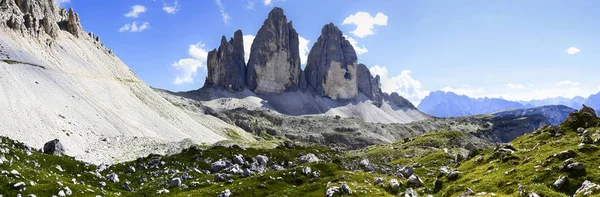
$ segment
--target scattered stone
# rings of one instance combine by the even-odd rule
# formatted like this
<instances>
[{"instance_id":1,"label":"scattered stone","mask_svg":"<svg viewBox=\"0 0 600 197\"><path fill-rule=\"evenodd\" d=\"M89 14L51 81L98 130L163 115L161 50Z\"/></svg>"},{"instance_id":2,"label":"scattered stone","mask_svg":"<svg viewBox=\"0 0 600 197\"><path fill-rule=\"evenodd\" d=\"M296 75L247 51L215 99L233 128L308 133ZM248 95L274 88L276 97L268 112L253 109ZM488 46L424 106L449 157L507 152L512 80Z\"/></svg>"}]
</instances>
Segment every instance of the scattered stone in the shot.
<instances>
[{"instance_id":1,"label":"scattered stone","mask_svg":"<svg viewBox=\"0 0 600 197\"><path fill-rule=\"evenodd\" d=\"M177 177L178 178L173 178L169 186L169 188L181 187L182 183L181 179Z\"/></svg>"},{"instance_id":2,"label":"scattered stone","mask_svg":"<svg viewBox=\"0 0 600 197\"><path fill-rule=\"evenodd\" d=\"M227 190L222 191L219 195L218 197L229 197L233 194L232 193L229 189L225 189Z\"/></svg>"},{"instance_id":3,"label":"scattered stone","mask_svg":"<svg viewBox=\"0 0 600 197\"><path fill-rule=\"evenodd\" d=\"M399 186L400 188L400 182L399 184L398 180L394 179L391 179L389 183L390 187L390 189L394 192L398 192Z\"/></svg>"},{"instance_id":4,"label":"scattered stone","mask_svg":"<svg viewBox=\"0 0 600 197\"><path fill-rule=\"evenodd\" d=\"M460 197L467 197L475 194L475 192L469 188L466 188L468 189L459 196Z\"/></svg>"},{"instance_id":5,"label":"scattered stone","mask_svg":"<svg viewBox=\"0 0 600 197\"><path fill-rule=\"evenodd\" d=\"M220 182L225 181L232 178L232 175L228 174L224 174L218 173L214 175L214 178L215 182Z\"/></svg>"},{"instance_id":6,"label":"scattered stone","mask_svg":"<svg viewBox=\"0 0 600 197\"><path fill-rule=\"evenodd\" d=\"M266 166L269 159L268 158L268 157L262 155L258 155L254 158L256 158L256 160L260 166Z\"/></svg>"},{"instance_id":7,"label":"scattered stone","mask_svg":"<svg viewBox=\"0 0 600 197\"><path fill-rule=\"evenodd\" d=\"M167 189L163 189L165 188L158 190L157 189L156 194L167 194L171 192Z\"/></svg>"},{"instance_id":8,"label":"scattered stone","mask_svg":"<svg viewBox=\"0 0 600 197\"><path fill-rule=\"evenodd\" d=\"M417 195L416 191L414 191L412 187L409 187L405 192L405 197L418 197L418 193Z\"/></svg>"},{"instance_id":9,"label":"scattered stone","mask_svg":"<svg viewBox=\"0 0 600 197\"><path fill-rule=\"evenodd\" d=\"M136 171L135 167L131 166L129 166L129 171L127 172L131 173L135 173Z\"/></svg>"},{"instance_id":10,"label":"scattered stone","mask_svg":"<svg viewBox=\"0 0 600 197\"><path fill-rule=\"evenodd\" d=\"M414 170L412 166L404 166L400 168L399 171L403 177L409 177L414 174Z\"/></svg>"},{"instance_id":11,"label":"scattered stone","mask_svg":"<svg viewBox=\"0 0 600 197\"><path fill-rule=\"evenodd\" d=\"M235 155L234 156L233 161L235 164L242 165L245 163L243 156L239 154Z\"/></svg>"},{"instance_id":12,"label":"scattered stone","mask_svg":"<svg viewBox=\"0 0 600 197\"><path fill-rule=\"evenodd\" d=\"M566 159L571 158L577 155L576 154L574 151L570 150L566 150L561 152L560 152L553 155L553 157L560 159Z\"/></svg>"},{"instance_id":13,"label":"scattered stone","mask_svg":"<svg viewBox=\"0 0 600 197\"><path fill-rule=\"evenodd\" d=\"M111 182L115 183L119 182L119 180L118 175L114 173L111 173L106 176L107 180L111 181Z\"/></svg>"},{"instance_id":14,"label":"scattered stone","mask_svg":"<svg viewBox=\"0 0 600 197\"><path fill-rule=\"evenodd\" d=\"M216 173L214 172L219 172L227 167L227 164L225 160L219 160L217 161L212 163L211 166L211 172Z\"/></svg>"},{"instance_id":15,"label":"scattered stone","mask_svg":"<svg viewBox=\"0 0 600 197\"><path fill-rule=\"evenodd\" d=\"M102 187L106 187L107 183L106 185L106 182L99 182L99 186Z\"/></svg>"},{"instance_id":16,"label":"scattered stone","mask_svg":"<svg viewBox=\"0 0 600 197\"><path fill-rule=\"evenodd\" d=\"M66 193L62 190L60 190L57 195L60 197L65 197L66 195Z\"/></svg>"},{"instance_id":17,"label":"scattered stone","mask_svg":"<svg viewBox=\"0 0 600 197\"><path fill-rule=\"evenodd\" d=\"M44 153L57 156L61 156L65 154L65 151L63 146L58 139L54 139L54 140L47 142L44 144L43 151Z\"/></svg>"},{"instance_id":18,"label":"scattered stone","mask_svg":"<svg viewBox=\"0 0 600 197\"><path fill-rule=\"evenodd\" d=\"M410 176L407 181L408 186L417 188L422 187L424 186L424 182L416 175L414 174Z\"/></svg>"},{"instance_id":19,"label":"scattered stone","mask_svg":"<svg viewBox=\"0 0 600 197\"><path fill-rule=\"evenodd\" d=\"M459 175L459 173L457 172L450 172L447 174L447 178L449 181L453 181L458 179Z\"/></svg>"},{"instance_id":20,"label":"scattered stone","mask_svg":"<svg viewBox=\"0 0 600 197\"><path fill-rule=\"evenodd\" d=\"M594 183L587 180L585 181L584 181L580 188L578 188L573 196L577 196L581 195L583 196L587 196L600 193L600 185Z\"/></svg>"},{"instance_id":21,"label":"scattered stone","mask_svg":"<svg viewBox=\"0 0 600 197\"><path fill-rule=\"evenodd\" d=\"M585 169L584 165L578 162L573 162L575 163L568 164L566 167L567 170L578 172L582 172L586 170Z\"/></svg>"},{"instance_id":22,"label":"scattered stone","mask_svg":"<svg viewBox=\"0 0 600 197\"><path fill-rule=\"evenodd\" d=\"M342 182L341 186L340 187L340 193L343 194L352 194L352 192L350 188L346 183L347 182Z\"/></svg>"},{"instance_id":23,"label":"scattered stone","mask_svg":"<svg viewBox=\"0 0 600 197\"><path fill-rule=\"evenodd\" d=\"M376 177L378 178L375 178L374 183L375 185L383 183L384 179L380 177Z\"/></svg>"},{"instance_id":24,"label":"scattered stone","mask_svg":"<svg viewBox=\"0 0 600 197\"><path fill-rule=\"evenodd\" d=\"M299 160L301 164L308 163L318 162L319 160L319 158L315 155L311 153L307 154L306 154L299 157Z\"/></svg>"},{"instance_id":25,"label":"scattered stone","mask_svg":"<svg viewBox=\"0 0 600 197\"><path fill-rule=\"evenodd\" d=\"M311 173L312 171L310 167L309 166L305 166L302 170L302 173L306 175L312 174Z\"/></svg>"},{"instance_id":26,"label":"scattered stone","mask_svg":"<svg viewBox=\"0 0 600 197\"><path fill-rule=\"evenodd\" d=\"M338 193L340 189L340 188L336 186L333 186L329 188L326 191L326 197L333 197L335 193Z\"/></svg>"},{"instance_id":27,"label":"scattered stone","mask_svg":"<svg viewBox=\"0 0 600 197\"><path fill-rule=\"evenodd\" d=\"M566 184L568 180L566 176L562 176L554 182L553 185L556 189L560 189Z\"/></svg>"},{"instance_id":28,"label":"scattered stone","mask_svg":"<svg viewBox=\"0 0 600 197\"><path fill-rule=\"evenodd\" d=\"M23 182L19 182L15 184L12 186L15 188L23 187L27 185Z\"/></svg>"},{"instance_id":29,"label":"scattered stone","mask_svg":"<svg viewBox=\"0 0 600 197\"><path fill-rule=\"evenodd\" d=\"M359 164L364 167L370 166L369 165L369 160L365 158L366 159L362 159Z\"/></svg>"},{"instance_id":30,"label":"scattered stone","mask_svg":"<svg viewBox=\"0 0 600 197\"><path fill-rule=\"evenodd\" d=\"M68 196L72 195L73 194L72 190L68 187L65 187L64 190L65 194Z\"/></svg>"}]
</instances>

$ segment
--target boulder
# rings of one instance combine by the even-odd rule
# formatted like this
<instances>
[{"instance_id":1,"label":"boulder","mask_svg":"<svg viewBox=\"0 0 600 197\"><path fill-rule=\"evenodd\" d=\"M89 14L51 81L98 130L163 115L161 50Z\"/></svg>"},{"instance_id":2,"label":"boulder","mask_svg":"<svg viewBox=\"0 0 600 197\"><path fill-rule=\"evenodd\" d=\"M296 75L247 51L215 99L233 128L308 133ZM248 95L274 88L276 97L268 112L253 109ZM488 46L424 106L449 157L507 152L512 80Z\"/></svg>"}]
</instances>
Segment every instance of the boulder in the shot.
<instances>
[{"instance_id":1,"label":"boulder","mask_svg":"<svg viewBox=\"0 0 600 197\"><path fill-rule=\"evenodd\" d=\"M255 158L259 165L262 166L266 166L269 159L268 158L268 157L261 155L257 155Z\"/></svg>"},{"instance_id":2,"label":"boulder","mask_svg":"<svg viewBox=\"0 0 600 197\"><path fill-rule=\"evenodd\" d=\"M357 72L357 79L358 91L362 93L366 96L371 99L376 106L380 107L383 101L383 93L380 86L380 77L378 76L373 77L370 72L366 65L362 64L358 64L356 74Z\"/></svg>"},{"instance_id":3,"label":"boulder","mask_svg":"<svg viewBox=\"0 0 600 197\"><path fill-rule=\"evenodd\" d=\"M414 170L412 166L404 166L399 169L400 174L404 177L410 177L412 174L413 176Z\"/></svg>"},{"instance_id":4,"label":"boulder","mask_svg":"<svg viewBox=\"0 0 600 197\"><path fill-rule=\"evenodd\" d=\"M205 82L204 87L213 87L222 88L231 91L242 91L246 86L245 80L246 76L246 67L244 58L243 35L241 30L237 30L232 38L228 42L224 36L222 36L219 48L213 50L208 53L207 66L208 73Z\"/></svg>"},{"instance_id":5,"label":"boulder","mask_svg":"<svg viewBox=\"0 0 600 197\"><path fill-rule=\"evenodd\" d=\"M408 178L407 183L408 186L417 188L422 187L424 186L424 182L416 175L414 174L412 175Z\"/></svg>"},{"instance_id":6,"label":"boulder","mask_svg":"<svg viewBox=\"0 0 600 197\"><path fill-rule=\"evenodd\" d=\"M177 177L178 178L173 178L169 186L169 188L181 187L182 183L181 179Z\"/></svg>"},{"instance_id":7,"label":"boulder","mask_svg":"<svg viewBox=\"0 0 600 197\"><path fill-rule=\"evenodd\" d=\"M43 151L44 153L53 155L57 156L61 156L65 154L65 151L63 146L59 140L60 139L54 139L54 140L47 142L44 144Z\"/></svg>"},{"instance_id":8,"label":"boulder","mask_svg":"<svg viewBox=\"0 0 600 197\"><path fill-rule=\"evenodd\" d=\"M566 176L562 176L554 182L553 185L556 189L560 189L566 184L568 180Z\"/></svg>"},{"instance_id":9,"label":"boulder","mask_svg":"<svg viewBox=\"0 0 600 197\"><path fill-rule=\"evenodd\" d=\"M347 184L346 182L342 182L342 183L340 187L340 192L341 194L345 194L347 195L352 194L352 190L350 188Z\"/></svg>"},{"instance_id":10,"label":"boulder","mask_svg":"<svg viewBox=\"0 0 600 197\"><path fill-rule=\"evenodd\" d=\"M329 23L322 28L320 36L317 41L313 46L309 54L306 66L305 73L309 88L312 88L317 95L331 98L337 100L346 100L355 98L358 94L357 75L357 57L355 51L349 41L345 39L342 32L333 23Z\"/></svg>"},{"instance_id":11,"label":"boulder","mask_svg":"<svg viewBox=\"0 0 600 197\"><path fill-rule=\"evenodd\" d=\"M580 188L577 189L574 196L587 196L600 193L600 185L594 183L587 180L585 181L584 181Z\"/></svg>"},{"instance_id":12,"label":"boulder","mask_svg":"<svg viewBox=\"0 0 600 197\"><path fill-rule=\"evenodd\" d=\"M391 191L396 192L398 192L398 190L400 187L400 182L399 184L398 180L394 179L391 179L389 183Z\"/></svg>"},{"instance_id":13,"label":"boulder","mask_svg":"<svg viewBox=\"0 0 600 197\"><path fill-rule=\"evenodd\" d=\"M308 163L318 162L319 160L319 158L315 155L311 153L307 154L306 154L299 157L299 161L301 164Z\"/></svg>"},{"instance_id":14,"label":"boulder","mask_svg":"<svg viewBox=\"0 0 600 197\"><path fill-rule=\"evenodd\" d=\"M247 85L249 89L256 93L279 93L287 91L296 91L300 85L301 65L299 51L299 41L298 34L294 28L291 21L288 23L282 8L274 7L271 11L258 32L251 47L250 56L247 66Z\"/></svg>"},{"instance_id":15,"label":"boulder","mask_svg":"<svg viewBox=\"0 0 600 197\"><path fill-rule=\"evenodd\" d=\"M114 183L118 183L120 181L118 175L114 173L111 173L107 175L106 178L108 180Z\"/></svg>"},{"instance_id":16,"label":"boulder","mask_svg":"<svg viewBox=\"0 0 600 197\"><path fill-rule=\"evenodd\" d=\"M233 194L232 193L229 189L227 189L223 191L217 196L220 197L229 197Z\"/></svg>"},{"instance_id":17,"label":"boulder","mask_svg":"<svg viewBox=\"0 0 600 197\"><path fill-rule=\"evenodd\" d=\"M405 195L403 196L408 197L418 197L418 195L416 191L414 191L412 187L410 187L405 191Z\"/></svg>"}]
</instances>

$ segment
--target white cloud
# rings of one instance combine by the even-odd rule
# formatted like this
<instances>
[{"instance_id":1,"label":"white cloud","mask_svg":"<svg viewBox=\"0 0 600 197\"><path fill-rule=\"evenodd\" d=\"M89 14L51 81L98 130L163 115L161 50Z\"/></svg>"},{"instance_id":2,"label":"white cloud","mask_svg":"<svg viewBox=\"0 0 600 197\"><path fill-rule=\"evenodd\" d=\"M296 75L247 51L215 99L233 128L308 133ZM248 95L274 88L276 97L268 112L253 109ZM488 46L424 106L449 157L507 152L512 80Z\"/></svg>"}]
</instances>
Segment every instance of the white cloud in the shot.
<instances>
[{"instance_id":1,"label":"white cloud","mask_svg":"<svg viewBox=\"0 0 600 197\"><path fill-rule=\"evenodd\" d=\"M264 5L270 5L272 0L264 0Z\"/></svg>"},{"instance_id":2,"label":"white cloud","mask_svg":"<svg viewBox=\"0 0 600 197\"><path fill-rule=\"evenodd\" d=\"M562 81L555 84L558 86L570 86L574 87L575 86L579 86L580 84L579 82L575 82L568 80L564 80L566 81Z\"/></svg>"},{"instance_id":3,"label":"white cloud","mask_svg":"<svg viewBox=\"0 0 600 197\"><path fill-rule=\"evenodd\" d=\"M243 36L244 54L244 58L246 63L248 62L250 55L251 48L253 41L255 37L254 35L245 35Z\"/></svg>"},{"instance_id":4,"label":"white cloud","mask_svg":"<svg viewBox=\"0 0 600 197\"><path fill-rule=\"evenodd\" d=\"M374 75L379 75L381 78L382 91L387 93L396 92L410 101L415 105L418 105L422 99L428 95L430 91L422 90L422 86L420 81L416 80L409 75L413 72L409 70L403 70L400 75L389 77L387 67L383 66L376 65L370 68L370 72Z\"/></svg>"},{"instance_id":5,"label":"white cloud","mask_svg":"<svg viewBox=\"0 0 600 197\"><path fill-rule=\"evenodd\" d=\"M351 15L344 19L343 24L344 25L352 24L356 25L356 29L351 32L354 35L359 38L362 38L371 35L375 34L374 29L375 25L383 26L387 26L388 17L382 13L377 13L373 18L369 13L365 12L358 12Z\"/></svg>"},{"instance_id":6,"label":"white cloud","mask_svg":"<svg viewBox=\"0 0 600 197\"><path fill-rule=\"evenodd\" d=\"M510 88L515 89L520 89L525 88L525 85L521 84L517 84L509 83L506 85Z\"/></svg>"},{"instance_id":7,"label":"white cloud","mask_svg":"<svg viewBox=\"0 0 600 197\"><path fill-rule=\"evenodd\" d=\"M344 36L350 43L353 47L355 51L359 56L363 54L368 52L368 50L364 45L360 46L359 46L357 41L353 38L345 35Z\"/></svg>"},{"instance_id":8,"label":"white cloud","mask_svg":"<svg viewBox=\"0 0 600 197\"><path fill-rule=\"evenodd\" d=\"M254 10L255 8L255 3L252 1L248 1L247 6L246 4L246 9L250 10Z\"/></svg>"},{"instance_id":9,"label":"white cloud","mask_svg":"<svg viewBox=\"0 0 600 197\"><path fill-rule=\"evenodd\" d=\"M573 55L580 52L581 50L575 47L572 47L568 48L565 52L570 55Z\"/></svg>"},{"instance_id":10,"label":"white cloud","mask_svg":"<svg viewBox=\"0 0 600 197\"><path fill-rule=\"evenodd\" d=\"M58 6L62 6L64 4L70 3L70 0L54 0L54 3L58 5Z\"/></svg>"},{"instance_id":11,"label":"white cloud","mask_svg":"<svg viewBox=\"0 0 600 197\"><path fill-rule=\"evenodd\" d=\"M299 49L301 64L306 64L308 55L310 50L309 47L310 40L308 40L300 36L298 36L299 38Z\"/></svg>"},{"instance_id":12,"label":"white cloud","mask_svg":"<svg viewBox=\"0 0 600 197\"><path fill-rule=\"evenodd\" d=\"M141 5L135 5L131 7L131 11L125 14L124 16L126 17L130 17L135 18L139 17L140 14L146 12L146 7Z\"/></svg>"},{"instance_id":13,"label":"white cloud","mask_svg":"<svg viewBox=\"0 0 600 197\"><path fill-rule=\"evenodd\" d=\"M169 5L165 4L167 3L163 4L163 9L162 7L163 11L164 11L169 14L176 14L179 10L178 0L175 0L173 4L174 5Z\"/></svg>"},{"instance_id":14,"label":"white cloud","mask_svg":"<svg viewBox=\"0 0 600 197\"><path fill-rule=\"evenodd\" d=\"M221 0L215 0L216 3L219 9L223 19L224 23L229 23L230 18L229 14L225 11L225 8L222 3Z\"/></svg>"},{"instance_id":15,"label":"white cloud","mask_svg":"<svg viewBox=\"0 0 600 197\"><path fill-rule=\"evenodd\" d=\"M193 83L194 78L197 74L197 69L203 67L205 68L205 64L207 61L207 57L208 53L206 49L205 50L205 45L201 43L197 43L189 46L188 54L193 58L187 58L181 59L175 62L171 65L176 72L176 77L173 82L173 83L178 85L190 83Z\"/></svg>"},{"instance_id":16,"label":"white cloud","mask_svg":"<svg viewBox=\"0 0 600 197\"><path fill-rule=\"evenodd\" d=\"M126 24L121 27L120 26L119 32L141 32L149 28L150 26L148 22L143 22L142 25L138 26L136 21L135 21L131 24Z\"/></svg>"}]
</instances>

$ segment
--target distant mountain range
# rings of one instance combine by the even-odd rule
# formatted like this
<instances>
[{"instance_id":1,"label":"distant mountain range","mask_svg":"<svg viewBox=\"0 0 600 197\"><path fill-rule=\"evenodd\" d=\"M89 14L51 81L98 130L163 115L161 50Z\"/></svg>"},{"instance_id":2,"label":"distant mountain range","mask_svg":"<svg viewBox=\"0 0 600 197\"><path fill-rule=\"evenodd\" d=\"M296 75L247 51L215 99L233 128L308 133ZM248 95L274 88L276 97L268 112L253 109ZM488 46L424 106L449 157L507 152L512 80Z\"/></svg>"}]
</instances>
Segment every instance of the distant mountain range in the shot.
<instances>
[{"instance_id":1,"label":"distant mountain range","mask_svg":"<svg viewBox=\"0 0 600 197\"><path fill-rule=\"evenodd\" d=\"M600 111L600 93L593 95L586 99L582 97L575 97L571 99L562 97L544 99L542 100L520 101L511 101L500 98L473 98L463 95L458 95L452 92L434 91L424 98L418 106L418 109L428 114L438 117L451 117L470 116L480 114L488 114L510 110L531 108L550 105L562 105L574 109L580 109L583 104Z\"/></svg>"},{"instance_id":2,"label":"distant mountain range","mask_svg":"<svg viewBox=\"0 0 600 197\"><path fill-rule=\"evenodd\" d=\"M509 115L518 116L528 116L537 114L542 115L547 119L550 124L555 125L559 125L567 118L569 114L577 110L571 108L564 105L545 105L547 106L536 107L525 109L520 109L510 110L499 112L491 114L496 117Z\"/></svg>"}]
</instances>

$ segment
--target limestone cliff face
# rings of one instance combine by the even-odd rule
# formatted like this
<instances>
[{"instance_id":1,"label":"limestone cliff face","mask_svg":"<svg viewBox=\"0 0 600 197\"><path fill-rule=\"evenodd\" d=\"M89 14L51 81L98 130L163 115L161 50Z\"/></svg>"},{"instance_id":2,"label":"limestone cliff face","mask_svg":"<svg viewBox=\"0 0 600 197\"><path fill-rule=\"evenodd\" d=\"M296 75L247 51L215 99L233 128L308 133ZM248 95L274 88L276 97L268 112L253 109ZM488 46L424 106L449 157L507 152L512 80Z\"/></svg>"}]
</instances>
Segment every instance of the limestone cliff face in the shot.
<instances>
[{"instance_id":1,"label":"limestone cliff face","mask_svg":"<svg viewBox=\"0 0 600 197\"><path fill-rule=\"evenodd\" d=\"M251 48L247 71L247 87L256 93L278 93L297 90L300 82L299 78L301 73L299 51L298 44L299 46L298 34L290 21L289 24L281 8L275 7L270 13L256 36Z\"/></svg>"},{"instance_id":2,"label":"limestone cliff face","mask_svg":"<svg viewBox=\"0 0 600 197\"><path fill-rule=\"evenodd\" d=\"M355 51L349 42L343 37L343 33L332 23L325 25L322 29L321 34L317 41L312 48L308 57L305 73L308 84L318 95L327 97L338 100L345 100L354 98L358 95L357 76L357 57Z\"/></svg>"},{"instance_id":3,"label":"limestone cliff face","mask_svg":"<svg viewBox=\"0 0 600 197\"><path fill-rule=\"evenodd\" d=\"M246 66L244 60L243 35L241 30L234 32L234 36L228 43L224 35L221 40L221 44L218 49L214 49L208 53L208 59L207 64L208 74L205 83L205 87L217 87L226 89L230 91L242 91L246 86L245 80L246 76Z\"/></svg>"},{"instance_id":4,"label":"limestone cliff face","mask_svg":"<svg viewBox=\"0 0 600 197\"><path fill-rule=\"evenodd\" d=\"M50 0L41 1L39 0L0 0L0 9L4 14L0 14L0 26L6 26L22 33L27 33L34 36L47 35L53 38L57 37L58 31L61 30L67 31L77 37L83 32L78 15L70 8L68 11L64 8L60 8Z\"/></svg>"},{"instance_id":5,"label":"limestone cliff face","mask_svg":"<svg viewBox=\"0 0 600 197\"><path fill-rule=\"evenodd\" d=\"M373 101L374 105L381 106L383 99L383 93L380 86L380 77L378 76L373 77L370 72L366 65L362 64L357 64L357 74L358 80L357 78L358 91L362 93Z\"/></svg>"}]
</instances>

